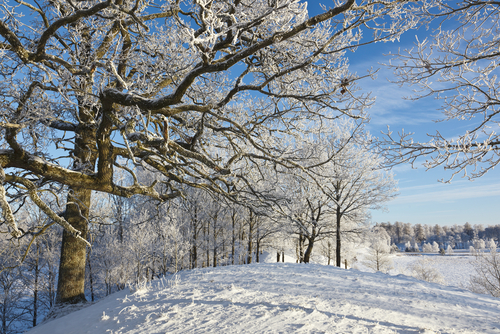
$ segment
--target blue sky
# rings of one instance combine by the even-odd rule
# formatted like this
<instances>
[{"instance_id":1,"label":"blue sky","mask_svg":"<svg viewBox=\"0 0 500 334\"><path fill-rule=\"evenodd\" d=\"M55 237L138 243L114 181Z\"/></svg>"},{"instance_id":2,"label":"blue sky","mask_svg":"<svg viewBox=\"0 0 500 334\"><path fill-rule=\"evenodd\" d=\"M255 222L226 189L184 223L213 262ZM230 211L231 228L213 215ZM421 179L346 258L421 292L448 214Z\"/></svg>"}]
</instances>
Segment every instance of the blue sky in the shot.
<instances>
[{"instance_id":1,"label":"blue sky","mask_svg":"<svg viewBox=\"0 0 500 334\"><path fill-rule=\"evenodd\" d=\"M487 225L500 224L498 201L500 197L500 171L497 169L474 181L470 181L457 175L450 183L438 182L442 179L450 179L451 171L444 171L443 167L427 170L420 165L416 170L409 165L400 165L392 169L395 177L399 182L399 196L387 204L387 211L377 210L372 212L372 222L392 222L399 221L412 224L447 225L470 223ZM348 52L351 71L362 75L371 67L380 69L376 80L366 79L358 83L364 91L371 91L377 99L375 105L369 110L371 121L367 128L373 136L382 136L381 131L386 131L388 124L393 132L402 131L415 133L414 138L420 141L427 141L426 134L432 134L439 130L445 137L454 137L471 128L471 123L467 121L435 122L443 117L439 110L442 102L433 98L416 101L403 100L403 96L410 96L413 88L406 86L401 88L396 84L388 82L393 76L392 71L381 65L391 59L383 54L397 53L398 49L410 48L416 40L415 35L421 40L430 34L424 29L407 32L397 43L379 43L361 47L354 53ZM317 1L309 1L309 7L314 12L319 9Z\"/></svg>"}]
</instances>

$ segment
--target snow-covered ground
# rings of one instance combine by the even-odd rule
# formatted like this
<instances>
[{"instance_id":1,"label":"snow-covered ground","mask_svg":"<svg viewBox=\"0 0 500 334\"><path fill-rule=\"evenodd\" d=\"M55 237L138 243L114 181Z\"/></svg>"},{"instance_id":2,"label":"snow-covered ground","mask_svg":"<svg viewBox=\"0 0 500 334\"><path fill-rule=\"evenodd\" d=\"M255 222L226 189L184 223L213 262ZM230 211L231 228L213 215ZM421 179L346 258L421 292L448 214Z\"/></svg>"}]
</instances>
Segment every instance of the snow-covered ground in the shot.
<instances>
[{"instance_id":1,"label":"snow-covered ground","mask_svg":"<svg viewBox=\"0 0 500 334\"><path fill-rule=\"evenodd\" d=\"M315 264L275 263L262 263L249 265L208 268L182 272L174 276L153 282L150 286L134 291L125 290L105 298L91 306L31 329L30 334L131 333L440 333L500 333L500 300L484 295L478 295L456 287L428 283L403 275L392 276L379 273L370 273Z\"/></svg>"},{"instance_id":2,"label":"snow-covered ground","mask_svg":"<svg viewBox=\"0 0 500 334\"><path fill-rule=\"evenodd\" d=\"M441 256L437 255L433 256L428 256L424 255L420 256L407 256L399 254L394 256L393 259L394 268L388 273L393 274L403 274L410 275L408 268L414 263L423 257L427 258L429 261L429 265L435 268L443 277L445 285L460 287L468 287L470 276L474 274L474 269L471 263L474 259L474 256Z\"/></svg>"},{"instance_id":3,"label":"snow-covered ground","mask_svg":"<svg viewBox=\"0 0 500 334\"><path fill-rule=\"evenodd\" d=\"M465 254L463 255L443 256L430 254L408 255L408 253L398 253L390 255L393 265L393 269L389 270L389 275L399 275L401 274L411 276L411 266L418 261L424 258L427 260L427 265L428 265L434 268L443 276L445 286L446 285L465 288L469 285L471 275L474 275L475 273L472 263L476 257ZM363 265L364 257L365 253L361 250L358 254L359 261L353 264L353 268L366 272L372 272L374 271Z\"/></svg>"}]
</instances>

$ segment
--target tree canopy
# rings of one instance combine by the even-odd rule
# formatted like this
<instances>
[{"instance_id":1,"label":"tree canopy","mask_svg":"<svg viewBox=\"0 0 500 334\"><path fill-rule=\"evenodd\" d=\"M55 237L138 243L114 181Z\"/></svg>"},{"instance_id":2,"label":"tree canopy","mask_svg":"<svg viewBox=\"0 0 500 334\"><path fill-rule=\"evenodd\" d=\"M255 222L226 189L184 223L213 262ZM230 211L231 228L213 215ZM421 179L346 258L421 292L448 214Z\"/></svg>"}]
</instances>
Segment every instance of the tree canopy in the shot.
<instances>
[{"instance_id":1,"label":"tree canopy","mask_svg":"<svg viewBox=\"0 0 500 334\"><path fill-rule=\"evenodd\" d=\"M360 93L356 82L363 77L349 72L345 53L369 42L393 40L417 24L418 4L403 0L385 1L334 1L319 14L309 17L306 3L296 0L195 0L143 1L109 0L70 1L48 0L31 3L3 1L0 7L0 106L2 145L0 153L0 203L7 228L13 237L42 232L47 225L25 232L18 228L13 212L27 196L55 222L64 227L57 302L76 302L84 300L83 285L86 245L89 209L94 191L125 197L141 195L160 201L182 196L181 185L202 188L234 199L244 189L255 198L263 194L252 190L252 183L243 172L266 162L284 169L305 169L292 145L323 120L347 117L362 119L372 100L368 94ZM67 192L66 202L50 207L38 194L41 190L54 195ZM142 170L156 171L155 177L142 181L136 174ZM128 172L131 182L125 183L117 180L117 170Z\"/></svg>"}]
</instances>

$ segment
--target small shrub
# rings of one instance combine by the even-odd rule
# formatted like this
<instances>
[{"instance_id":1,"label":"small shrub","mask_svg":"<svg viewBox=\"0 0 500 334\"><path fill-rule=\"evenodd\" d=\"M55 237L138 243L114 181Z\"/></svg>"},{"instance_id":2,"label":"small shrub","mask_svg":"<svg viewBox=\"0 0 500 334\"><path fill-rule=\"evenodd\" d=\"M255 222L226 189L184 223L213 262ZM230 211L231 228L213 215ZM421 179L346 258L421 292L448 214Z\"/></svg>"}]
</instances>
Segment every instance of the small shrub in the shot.
<instances>
[{"instance_id":1,"label":"small shrub","mask_svg":"<svg viewBox=\"0 0 500 334\"><path fill-rule=\"evenodd\" d=\"M422 258L418 260L409 266L410 271L412 276L418 279L433 283L444 284L445 282L444 277L440 274L438 270L432 266L433 261L426 257L422 257Z\"/></svg>"},{"instance_id":2,"label":"small shrub","mask_svg":"<svg viewBox=\"0 0 500 334\"><path fill-rule=\"evenodd\" d=\"M470 290L476 293L490 294L495 297L500 297L500 254L498 254L495 248L491 248L489 253L477 252L475 258L472 262L475 271L475 275L472 275L470 279Z\"/></svg>"}]
</instances>

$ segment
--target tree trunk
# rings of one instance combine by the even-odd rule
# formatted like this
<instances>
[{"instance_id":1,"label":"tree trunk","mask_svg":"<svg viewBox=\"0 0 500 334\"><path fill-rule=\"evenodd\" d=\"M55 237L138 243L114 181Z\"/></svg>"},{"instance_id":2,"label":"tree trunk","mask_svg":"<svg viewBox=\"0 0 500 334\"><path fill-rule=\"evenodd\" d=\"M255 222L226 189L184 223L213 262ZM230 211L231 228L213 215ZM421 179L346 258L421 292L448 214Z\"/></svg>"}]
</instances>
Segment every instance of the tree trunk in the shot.
<instances>
[{"instance_id":1,"label":"tree trunk","mask_svg":"<svg viewBox=\"0 0 500 334\"><path fill-rule=\"evenodd\" d=\"M298 261L299 263L303 263L304 261L304 244L305 238L302 233L299 234L298 251Z\"/></svg>"},{"instance_id":2,"label":"tree trunk","mask_svg":"<svg viewBox=\"0 0 500 334\"><path fill-rule=\"evenodd\" d=\"M33 326L34 328L37 324L37 320L38 302L38 298L39 286L38 282L40 273L39 263L40 253L39 246L40 248L38 241L36 243L36 250L35 267L35 271L33 297Z\"/></svg>"},{"instance_id":3,"label":"tree trunk","mask_svg":"<svg viewBox=\"0 0 500 334\"><path fill-rule=\"evenodd\" d=\"M213 233L213 266L214 268L217 267L217 235L218 237L217 224L218 215L217 212L214 216Z\"/></svg>"},{"instance_id":4,"label":"tree trunk","mask_svg":"<svg viewBox=\"0 0 500 334\"><path fill-rule=\"evenodd\" d=\"M86 258L86 244L74 237L65 230L63 233L60 262L56 302L58 304L68 303L72 304L86 301L84 293ZM91 196L91 190L74 188L70 188L66 208L65 217L69 224L81 232L81 237L86 240L88 227L87 220L89 215L89 211Z\"/></svg>"},{"instance_id":5,"label":"tree trunk","mask_svg":"<svg viewBox=\"0 0 500 334\"><path fill-rule=\"evenodd\" d=\"M2 334L5 333L7 333L7 306L8 300L7 302L6 297L4 297L4 302L2 303L0 303L0 306L2 314Z\"/></svg>"},{"instance_id":6,"label":"tree trunk","mask_svg":"<svg viewBox=\"0 0 500 334\"><path fill-rule=\"evenodd\" d=\"M87 257L87 261L89 277L89 284L91 296L91 301L93 302L95 298L94 295L93 276L90 257L90 251Z\"/></svg>"},{"instance_id":7,"label":"tree trunk","mask_svg":"<svg viewBox=\"0 0 500 334\"><path fill-rule=\"evenodd\" d=\"M83 241L79 240L64 230L62 239L56 300L56 304L72 304L87 301L84 294L85 282L86 254L86 245ZM89 173L94 173L97 159L96 129L94 125L94 117L98 110L82 103L79 107L78 116L80 122L77 129L74 150L73 168L85 171ZM81 232L80 237L87 240L89 210L91 202L92 190L75 187L69 187L68 191L65 215L66 221L77 230ZM83 86L83 90L87 90L90 85L82 81ZM101 180L103 182L112 180ZM99 160L100 164L105 163Z\"/></svg>"},{"instance_id":8,"label":"tree trunk","mask_svg":"<svg viewBox=\"0 0 500 334\"><path fill-rule=\"evenodd\" d=\"M206 243L205 241L206 247L206 263L208 268L210 264L210 225L208 221L207 222L207 230L205 236L206 234Z\"/></svg>"},{"instance_id":9,"label":"tree trunk","mask_svg":"<svg viewBox=\"0 0 500 334\"><path fill-rule=\"evenodd\" d=\"M231 261L232 265L234 265L235 251L235 240L236 242L235 228L236 214L237 213L233 212L232 219L232 236L231 255Z\"/></svg>"},{"instance_id":10,"label":"tree trunk","mask_svg":"<svg viewBox=\"0 0 500 334\"><path fill-rule=\"evenodd\" d=\"M299 253L299 249L300 239L296 244L296 263L299 263L300 257Z\"/></svg>"},{"instance_id":11,"label":"tree trunk","mask_svg":"<svg viewBox=\"0 0 500 334\"><path fill-rule=\"evenodd\" d=\"M327 251L328 265L330 265L331 261L331 243L332 242L328 241L327 246Z\"/></svg>"},{"instance_id":12,"label":"tree trunk","mask_svg":"<svg viewBox=\"0 0 500 334\"><path fill-rule=\"evenodd\" d=\"M340 268L341 266L341 215L340 208L341 207L337 206L336 213L336 266Z\"/></svg>"},{"instance_id":13,"label":"tree trunk","mask_svg":"<svg viewBox=\"0 0 500 334\"><path fill-rule=\"evenodd\" d=\"M194 210L194 219L191 220L192 234L192 238L191 259L191 269L193 269L197 267L197 246L198 226L199 224L197 212L197 208L195 205Z\"/></svg>"},{"instance_id":14,"label":"tree trunk","mask_svg":"<svg viewBox=\"0 0 500 334\"><path fill-rule=\"evenodd\" d=\"M256 263L259 263L260 261L260 241L257 237L256 244Z\"/></svg>"},{"instance_id":15,"label":"tree trunk","mask_svg":"<svg viewBox=\"0 0 500 334\"><path fill-rule=\"evenodd\" d=\"M257 227L256 236L256 263L259 263L260 261L260 244L261 240L260 235L260 226Z\"/></svg>"},{"instance_id":16,"label":"tree trunk","mask_svg":"<svg viewBox=\"0 0 500 334\"><path fill-rule=\"evenodd\" d=\"M193 269L197 267L197 253L196 240L195 240L192 247L192 257L191 264L192 268L190 269Z\"/></svg>"},{"instance_id":17,"label":"tree trunk","mask_svg":"<svg viewBox=\"0 0 500 334\"><path fill-rule=\"evenodd\" d=\"M252 242L253 236L253 214L251 211L250 213L249 227L248 240L248 247L247 260L247 264L250 264L252 261L252 250L253 246Z\"/></svg>"},{"instance_id":18,"label":"tree trunk","mask_svg":"<svg viewBox=\"0 0 500 334\"><path fill-rule=\"evenodd\" d=\"M213 266L214 268L217 267L217 248L214 243L213 254Z\"/></svg>"},{"instance_id":19,"label":"tree trunk","mask_svg":"<svg viewBox=\"0 0 500 334\"><path fill-rule=\"evenodd\" d=\"M377 271L380 271L380 255L379 251L376 251L376 265Z\"/></svg>"},{"instance_id":20,"label":"tree trunk","mask_svg":"<svg viewBox=\"0 0 500 334\"><path fill-rule=\"evenodd\" d=\"M51 269L49 273L49 292L48 290L49 296L49 308L52 308L53 305L55 300L55 275L52 269Z\"/></svg>"},{"instance_id":21,"label":"tree trunk","mask_svg":"<svg viewBox=\"0 0 500 334\"><path fill-rule=\"evenodd\" d=\"M310 256L311 256L314 243L315 239L314 236L310 238L307 238L308 242L308 245L303 257L303 262L305 263L309 263L310 261Z\"/></svg>"}]
</instances>

